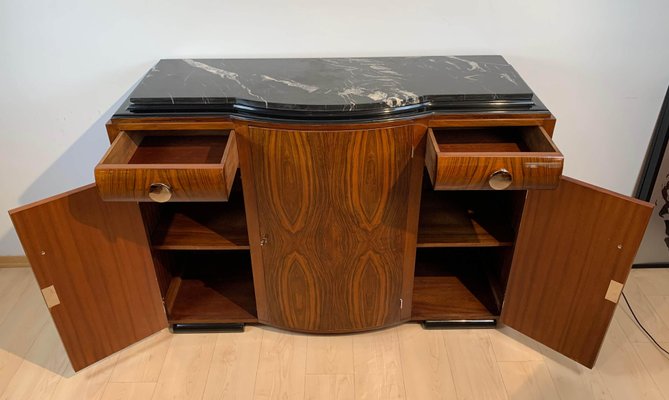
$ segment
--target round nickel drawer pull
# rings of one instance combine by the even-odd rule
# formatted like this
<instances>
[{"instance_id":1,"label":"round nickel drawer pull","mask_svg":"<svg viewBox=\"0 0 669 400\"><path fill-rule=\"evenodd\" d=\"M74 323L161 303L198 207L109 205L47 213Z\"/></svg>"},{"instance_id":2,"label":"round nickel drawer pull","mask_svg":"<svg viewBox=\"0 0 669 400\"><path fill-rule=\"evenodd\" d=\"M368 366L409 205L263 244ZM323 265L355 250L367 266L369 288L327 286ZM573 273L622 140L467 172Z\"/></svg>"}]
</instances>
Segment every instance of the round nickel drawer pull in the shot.
<instances>
[{"instance_id":1,"label":"round nickel drawer pull","mask_svg":"<svg viewBox=\"0 0 669 400\"><path fill-rule=\"evenodd\" d=\"M152 183L149 188L149 198L156 202L162 203L166 202L170 200L172 196L172 190L170 186L166 184L162 183Z\"/></svg>"},{"instance_id":2,"label":"round nickel drawer pull","mask_svg":"<svg viewBox=\"0 0 669 400\"><path fill-rule=\"evenodd\" d=\"M509 187L513 180L512 174L508 170L504 169L499 169L491 174L489 177L488 182L491 188L495 190L503 190Z\"/></svg>"}]
</instances>

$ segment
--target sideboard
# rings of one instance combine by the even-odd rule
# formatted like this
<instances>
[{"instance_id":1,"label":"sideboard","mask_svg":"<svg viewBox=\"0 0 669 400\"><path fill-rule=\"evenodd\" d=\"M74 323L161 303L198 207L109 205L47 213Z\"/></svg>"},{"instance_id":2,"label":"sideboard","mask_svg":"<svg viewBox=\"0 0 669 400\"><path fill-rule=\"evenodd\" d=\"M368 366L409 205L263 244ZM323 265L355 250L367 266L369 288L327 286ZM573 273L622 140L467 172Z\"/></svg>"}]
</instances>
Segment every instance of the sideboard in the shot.
<instances>
[{"instance_id":1,"label":"sideboard","mask_svg":"<svg viewBox=\"0 0 669 400\"><path fill-rule=\"evenodd\" d=\"M552 139L556 119L516 72L501 56L323 59L162 60L148 72L106 126L110 147L94 170L96 183L9 211L74 369L78 370L168 326L174 331L220 331L257 323L302 333L325 334L361 332L419 320L426 328L494 326L497 320L587 366L592 368L652 210L652 205L563 176L563 157Z\"/></svg>"}]
</instances>

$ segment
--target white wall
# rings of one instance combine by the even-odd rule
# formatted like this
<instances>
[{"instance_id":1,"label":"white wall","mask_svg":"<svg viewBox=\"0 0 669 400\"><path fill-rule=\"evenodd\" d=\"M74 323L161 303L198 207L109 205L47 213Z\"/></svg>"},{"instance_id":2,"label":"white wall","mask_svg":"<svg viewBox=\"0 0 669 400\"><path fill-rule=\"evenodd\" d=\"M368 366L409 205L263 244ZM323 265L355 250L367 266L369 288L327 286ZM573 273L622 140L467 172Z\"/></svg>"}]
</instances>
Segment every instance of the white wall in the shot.
<instances>
[{"instance_id":1,"label":"white wall","mask_svg":"<svg viewBox=\"0 0 669 400\"><path fill-rule=\"evenodd\" d=\"M566 158L565 174L627 194L632 191L669 79L669 23L669 1L618 0L602 1L565 0L559 1L431 1L361 0L316 1L192 0L187 1L121 0L98 2L87 0L36 1L0 0L0 192L0 210L5 210L93 181L93 167L107 146L103 125L120 100L151 65L161 58L202 57L263 57L503 54L558 118L555 139ZM23 253L6 214L0 215L0 256Z\"/></svg>"}]
</instances>

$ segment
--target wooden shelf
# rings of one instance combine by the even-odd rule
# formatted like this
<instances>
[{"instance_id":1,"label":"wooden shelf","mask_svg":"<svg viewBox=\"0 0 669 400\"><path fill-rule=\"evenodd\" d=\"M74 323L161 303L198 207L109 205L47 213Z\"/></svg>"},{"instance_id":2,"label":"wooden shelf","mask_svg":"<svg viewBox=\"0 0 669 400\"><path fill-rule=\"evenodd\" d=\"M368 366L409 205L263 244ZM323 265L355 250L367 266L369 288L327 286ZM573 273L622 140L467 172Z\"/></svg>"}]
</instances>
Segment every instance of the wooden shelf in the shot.
<instances>
[{"instance_id":1,"label":"wooden shelf","mask_svg":"<svg viewBox=\"0 0 669 400\"><path fill-rule=\"evenodd\" d=\"M152 236L152 244L154 249L161 250L216 250L249 249L249 244L243 198L242 193L234 187L228 202L204 203L172 203L163 205L161 221L156 228Z\"/></svg>"},{"instance_id":2,"label":"wooden shelf","mask_svg":"<svg viewBox=\"0 0 669 400\"><path fill-rule=\"evenodd\" d=\"M175 276L171 281L165 301L169 323L257 323L257 315L249 251L235 251L233 252L195 252L191 254L185 252L180 254L176 261L179 268L183 270L181 276Z\"/></svg>"},{"instance_id":3,"label":"wooden shelf","mask_svg":"<svg viewBox=\"0 0 669 400\"><path fill-rule=\"evenodd\" d=\"M433 191L428 184L422 194L417 243L417 247L484 247L507 246L513 245L515 233L510 218L511 212L508 193L484 191Z\"/></svg>"},{"instance_id":4,"label":"wooden shelf","mask_svg":"<svg viewBox=\"0 0 669 400\"><path fill-rule=\"evenodd\" d=\"M425 249L418 252L417 256L411 320L486 319L496 319L499 315L501 300L497 291L497 285L490 271L495 259L494 249L483 251L479 249Z\"/></svg>"}]
</instances>

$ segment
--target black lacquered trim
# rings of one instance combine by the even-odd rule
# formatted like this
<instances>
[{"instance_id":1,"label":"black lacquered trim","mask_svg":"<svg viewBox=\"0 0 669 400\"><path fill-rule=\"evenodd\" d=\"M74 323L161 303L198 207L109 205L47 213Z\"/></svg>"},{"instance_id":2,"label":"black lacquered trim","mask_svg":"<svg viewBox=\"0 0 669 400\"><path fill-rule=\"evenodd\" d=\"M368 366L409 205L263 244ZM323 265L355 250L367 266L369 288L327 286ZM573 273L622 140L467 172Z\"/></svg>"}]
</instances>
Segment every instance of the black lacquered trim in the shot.
<instances>
[{"instance_id":1,"label":"black lacquered trim","mask_svg":"<svg viewBox=\"0 0 669 400\"><path fill-rule=\"evenodd\" d=\"M174 333L222 333L243 332L245 324L243 323L177 323L171 325L171 331Z\"/></svg>"}]
</instances>

